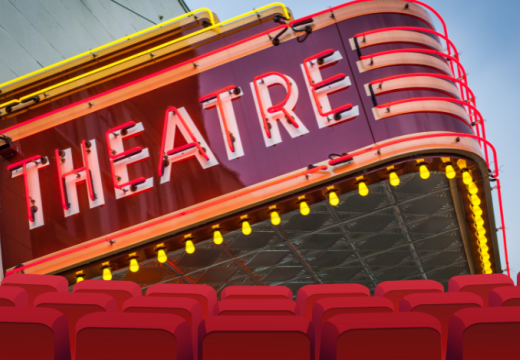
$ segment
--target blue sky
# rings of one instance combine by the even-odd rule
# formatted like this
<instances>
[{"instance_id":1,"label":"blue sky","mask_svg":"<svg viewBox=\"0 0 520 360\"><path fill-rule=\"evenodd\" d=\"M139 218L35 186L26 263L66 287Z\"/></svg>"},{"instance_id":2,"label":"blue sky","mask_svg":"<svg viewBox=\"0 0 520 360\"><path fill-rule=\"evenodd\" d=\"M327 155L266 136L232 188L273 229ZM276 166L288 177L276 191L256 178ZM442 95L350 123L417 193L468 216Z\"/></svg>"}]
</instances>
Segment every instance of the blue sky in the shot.
<instances>
[{"instance_id":1,"label":"blue sky","mask_svg":"<svg viewBox=\"0 0 520 360\"><path fill-rule=\"evenodd\" d=\"M520 222L516 218L516 204L520 204L520 193L516 184L520 181L520 162L514 144L520 141L517 135L520 129L515 97L520 90L520 70L515 59L520 58L520 22L517 17L520 12L520 0L505 0L492 2L480 0L421 0L438 11L447 24L449 37L455 44L460 54L461 61L468 74L468 82L476 96L477 106L485 119L487 137L497 148L500 167L510 266L512 278L516 281L516 275L520 270ZM222 21L270 3L263 0L185 0L191 10L203 7L211 8ZM346 2L335 0L287 0L282 2L291 9L296 18L311 14ZM498 227L500 224L498 204L495 197L495 214ZM498 237L502 255L502 264L505 269L502 245L502 233L498 232ZM442 28L438 22L436 26L440 32Z\"/></svg>"}]
</instances>

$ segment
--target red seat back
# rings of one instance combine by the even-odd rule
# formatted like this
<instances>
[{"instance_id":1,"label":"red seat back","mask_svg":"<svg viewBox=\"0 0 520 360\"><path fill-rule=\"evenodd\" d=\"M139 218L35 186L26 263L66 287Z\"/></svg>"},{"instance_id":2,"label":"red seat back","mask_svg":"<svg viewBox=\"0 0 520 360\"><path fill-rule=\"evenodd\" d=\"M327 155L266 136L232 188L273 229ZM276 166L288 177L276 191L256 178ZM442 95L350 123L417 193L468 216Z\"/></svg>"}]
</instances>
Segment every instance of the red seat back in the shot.
<instances>
[{"instance_id":1,"label":"red seat back","mask_svg":"<svg viewBox=\"0 0 520 360\"><path fill-rule=\"evenodd\" d=\"M67 321L65 317L57 311L52 309L34 308L0 307L0 359L13 360L70 360L69 339Z\"/></svg>"},{"instance_id":2,"label":"red seat back","mask_svg":"<svg viewBox=\"0 0 520 360\"><path fill-rule=\"evenodd\" d=\"M241 359L254 360L285 360L289 359L308 360L314 360L313 327L309 321L301 317L295 316L217 316L208 318L202 322L199 331L199 360L237 360Z\"/></svg>"},{"instance_id":3,"label":"red seat back","mask_svg":"<svg viewBox=\"0 0 520 360\"><path fill-rule=\"evenodd\" d=\"M278 299L282 300L286 299L291 300L293 299L293 295L291 290L284 286L230 286L221 291L221 300L238 299Z\"/></svg>"},{"instance_id":4,"label":"red seat back","mask_svg":"<svg viewBox=\"0 0 520 360\"><path fill-rule=\"evenodd\" d=\"M197 358L198 342L198 328L202 319L202 309L200 303L194 299L186 298L150 297L136 297L126 301L123 307L123 312L130 313L145 313L168 314L178 315L190 324L194 358Z\"/></svg>"},{"instance_id":5,"label":"red seat back","mask_svg":"<svg viewBox=\"0 0 520 360\"><path fill-rule=\"evenodd\" d=\"M401 312L419 312L428 314L433 316L440 321L442 331L441 335L442 341L442 351L443 357L445 357L448 334L449 323L453 314L462 309L476 307L483 307L482 299L477 295L469 293L420 293L418 294L411 294L406 296L401 300L400 309Z\"/></svg>"},{"instance_id":6,"label":"red seat back","mask_svg":"<svg viewBox=\"0 0 520 360\"><path fill-rule=\"evenodd\" d=\"M285 300L273 299L251 299L247 300L241 299L225 299L227 300L222 300L217 303L216 315L223 316L295 316L296 304L294 301L286 299Z\"/></svg>"},{"instance_id":7,"label":"red seat back","mask_svg":"<svg viewBox=\"0 0 520 360\"><path fill-rule=\"evenodd\" d=\"M21 307L28 307L28 293L22 288L17 287L13 286L0 286L0 306Z\"/></svg>"},{"instance_id":8,"label":"red seat back","mask_svg":"<svg viewBox=\"0 0 520 360\"><path fill-rule=\"evenodd\" d=\"M520 332L520 307L513 307L501 307L475 308L465 309L455 313L450 321L448 337L447 353L446 360L488 360L492 359L509 360L518 359L520 355L520 343L517 336Z\"/></svg>"},{"instance_id":9,"label":"red seat back","mask_svg":"<svg viewBox=\"0 0 520 360\"><path fill-rule=\"evenodd\" d=\"M28 294L28 306L33 306L34 300L37 296L47 292L68 292L68 281L63 276L47 275L25 274L13 274L3 278L1 285L4 286L15 286L26 290Z\"/></svg>"},{"instance_id":10,"label":"red seat back","mask_svg":"<svg viewBox=\"0 0 520 360\"><path fill-rule=\"evenodd\" d=\"M443 285L436 281L430 280L403 280L401 281L386 281L377 285L374 292L374 296L379 296L384 297L390 300L394 303L394 311L399 313L400 300L407 295L417 293L443 293L444 289Z\"/></svg>"},{"instance_id":11,"label":"red seat back","mask_svg":"<svg viewBox=\"0 0 520 360\"><path fill-rule=\"evenodd\" d=\"M333 298L325 298L317 301L314 305L312 312L314 329L315 329L315 343L316 359L319 359L319 355L322 331L323 324L330 318L341 314L364 313L390 313L394 311L393 304L390 300L380 297L362 297L340 298L335 297Z\"/></svg>"},{"instance_id":12,"label":"red seat back","mask_svg":"<svg viewBox=\"0 0 520 360\"><path fill-rule=\"evenodd\" d=\"M520 287L512 286L508 286L504 287L497 287L490 291L489 296L489 307L514 306L520 306Z\"/></svg>"},{"instance_id":13,"label":"red seat back","mask_svg":"<svg viewBox=\"0 0 520 360\"><path fill-rule=\"evenodd\" d=\"M116 281L94 280L86 280L75 284L73 289L74 293L90 293L105 294L110 296L116 300L118 311L122 311L124 302L129 299L135 297L142 297L142 290L136 283L129 281Z\"/></svg>"},{"instance_id":14,"label":"red seat back","mask_svg":"<svg viewBox=\"0 0 520 360\"><path fill-rule=\"evenodd\" d=\"M370 296L370 292L368 288L362 285L356 284L323 284L319 285L308 285L301 288L300 289L297 294L297 315L306 317L310 321L312 321L312 310L315 303L317 301L324 298L339 297L345 298L346 297L358 297L360 296L365 297Z\"/></svg>"},{"instance_id":15,"label":"red seat back","mask_svg":"<svg viewBox=\"0 0 520 360\"><path fill-rule=\"evenodd\" d=\"M69 330L70 346L71 354L75 354L75 330L77 321L85 315L95 312L117 312L117 305L115 301L111 296L104 294L76 293L46 293L37 297L34 303L34 307L41 308L49 308L57 310L67 318Z\"/></svg>"},{"instance_id":16,"label":"red seat back","mask_svg":"<svg viewBox=\"0 0 520 360\"><path fill-rule=\"evenodd\" d=\"M369 313L367 314L347 314L337 315L331 318L323 325L320 356L320 360L353 359L366 359L441 360L441 329L439 321L430 315L418 313Z\"/></svg>"},{"instance_id":17,"label":"red seat back","mask_svg":"<svg viewBox=\"0 0 520 360\"><path fill-rule=\"evenodd\" d=\"M183 318L170 314L159 314L125 313L113 312L115 313L95 313L87 315L78 321L76 329L76 360L111 359L137 360L150 359L165 359L192 360L192 350L190 326Z\"/></svg>"},{"instance_id":18,"label":"red seat back","mask_svg":"<svg viewBox=\"0 0 520 360\"><path fill-rule=\"evenodd\" d=\"M501 274L481 274L477 275L466 275L456 276L450 279L448 286L448 292L470 292L480 296L483 300L484 307L488 307L489 297L489 292L495 288L506 286L514 286L513 282L507 275Z\"/></svg>"},{"instance_id":19,"label":"red seat back","mask_svg":"<svg viewBox=\"0 0 520 360\"><path fill-rule=\"evenodd\" d=\"M156 284L147 289L146 296L155 297L191 298L197 301L201 304L202 312L202 318L204 319L209 316L213 316L216 303L217 303L217 298L216 291L211 287L207 285L191 284Z\"/></svg>"}]
</instances>

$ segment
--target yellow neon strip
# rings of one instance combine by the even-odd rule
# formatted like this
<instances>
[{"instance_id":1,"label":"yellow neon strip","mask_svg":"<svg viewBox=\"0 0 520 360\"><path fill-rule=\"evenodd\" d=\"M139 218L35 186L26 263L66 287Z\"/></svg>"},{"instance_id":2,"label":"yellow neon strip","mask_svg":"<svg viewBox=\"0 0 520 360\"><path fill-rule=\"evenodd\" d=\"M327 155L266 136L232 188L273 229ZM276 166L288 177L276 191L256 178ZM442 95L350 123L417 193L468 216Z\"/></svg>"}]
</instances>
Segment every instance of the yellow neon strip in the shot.
<instances>
[{"instance_id":1,"label":"yellow neon strip","mask_svg":"<svg viewBox=\"0 0 520 360\"><path fill-rule=\"evenodd\" d=\"M4 83L0 84L0 88L4 87L11 84L54 68L80 58L94 53L135 37L162 27L171 23L178 21L196 14L200 12L207 12L210 16L211 25L215 25L213 14L209 9L205 8L201 8L182 15L166 21L145 29L125 37L119 39L98 47L69 58L46 67L35 71Z\"/></svg>"},{"instance_id":2,"label":"yellow neon strip","mask_svg":"<svg viewBox=\"0 0 520 360\"><path fill-rule=\"evenodd\" d=\"M0 104L0 108L5 108L5 107L15 103L20 103L25 100L67 84L86 77L112 67L123 63L173 44L187 39L205 32L219 28L224 25L259 12L272 7L279 6L283 8L285 17L289 19L290 18L287 7L284 4L276 2L238 16L213 25L182 37L157 46L107 65L78 76L48 87L20 98L11 100L3 104ZM47 69L52 68L61 64L85 55L84 53L72 58L68 59L44 69L39 70L25 76L27 77ZM202 9L197 9L188 14L199 12ZM25 78L23 77L10 81L13 82ZM211 11L204 9L204 11L208 11L211 15ZM161 25L161 24L154 26L157 27ZM149 31L147 30L143 30L142 32ZM89 52L85 54L91 54Z\"/></svg>"}]
</instances>

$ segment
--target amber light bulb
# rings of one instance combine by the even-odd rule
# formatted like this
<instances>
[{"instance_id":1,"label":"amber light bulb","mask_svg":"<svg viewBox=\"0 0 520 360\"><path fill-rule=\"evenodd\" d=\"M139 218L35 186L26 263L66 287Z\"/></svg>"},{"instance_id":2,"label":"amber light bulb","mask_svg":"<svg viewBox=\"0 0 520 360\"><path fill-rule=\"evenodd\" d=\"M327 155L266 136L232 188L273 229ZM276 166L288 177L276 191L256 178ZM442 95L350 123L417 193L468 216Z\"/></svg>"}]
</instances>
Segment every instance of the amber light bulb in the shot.
<instances>
[{"instance_id":1,"label":"amber light bulb","mask_svg":"<svg viewBox=\"0 0 520 360\"><path fill-rule=\"evenodd\" d=\"M131 258L129 262L129 270L132 272L137 272L139 269L139 264L137 260L137 258Z\"/></svg>"},{"instance_id":2,"label":"amber light bulb","mask_svg":"<svg viewBox=\"0 0 520 360\"><path fill-rule=\"evenodd\" d=\"M400 179L395 171L391 171L389 174L389 181L391 185L395 187L399 185L400 183Z\"/></svg>"},{"instance_id":3,"label":"amber light bulb","mask_svg":"<svg viewBox=\"0 0 520 360\"><path fill-rule=\"evenodd\" d=\"M270 213L271 223L274 225L279 225L281 223L281 219L278 213L278 210L272 210Z\"/></svg>"},{"instance_id":4,"label":"amber light bulb","mask_svg":"<svg viewBox=\"0 0 520 360\"><path fill-rule=\"evenodd\" d=\"M213 240L214 244L219 245L223 243L223 237L220 230L219 229L215 229L213 233Z\"/></svg>"},{"instance_id":5,"label":"amber light bulb","mask_svg":"<svg viewBox=\"0 0 520 360\"><path fill-rule=\"evenodd\" d=\"M424 179L428 179L430 176L430 172L428 168L425 164L421 164L419 167L419 173L421 178Z\"/></svg>"},{"instance_id":6,"label":"amber light bulb","mask_svg":"<svg viewBox=\"0 0 520 360\"><path fill-rule=\"evenodd\" d=\"M363 196L367 196L369 194L369 190L367 186L365 181L360 181L358 184L358 189L359 195Z\"/></svg>"},{"instance_id":7,"label":"amber light bulb","mask_svg":"<svg viewBox=\"0 0 520 360\"><path fill-rule=\"evenodd\" d=\"M108 266L107 266L102 269L102 276L103 280L110 281L112 278L111 268Z\"/></svg>"},{"instance_id":8,"label":"amber light bulb","mask_svg":"<svg viewBox=\"0 0 520 360\"><path fill-rule=\"evenodd\" d=\"M462 179L464 184L467 185L468 185L473 182L473 180L470 173L468 169L464 169L462 172Z\"/></svg>"},{"instance_id":9,"label":"amber light bulb","mask_svg":"<svg viewBox=\"0 0 520 360\"><path fill-rule=\"evenodd\" d=\"M252 233L252 229L250 225L248 220L243 220L242 223L242 233L245 235L250 235Z\"/></svg>"},{"instance_id":10,"label":"amber light bulb","mask_svg":"<svg viewBox=\"0 0 520 360\"><path fill-rule=\"evenodd\" d=\"M445 168L445 173L447 178L450 179L454 179L456 176L456 172L451 164L447 164Z\"/></svg>"},{"instance_id":11,"label":"amber light bulb","mask_svg":"<svg viewBox=\"0 0 520 360\"><path fill-rule=\"evenodd\" d=\"M82 273L81 275L77 275L76 278L76 283L78 283L85 280L84 276Z\"/></svg>"},{"instance_id":12,"label":"amber light bulb","mask_svg":"<svg viewBox=\"0 0 520 360\"><path fill-rule=\"evenodd\" d=\"M338 205L340 201L338 196L337 195L335 190L331 190L329 193L329 202L332 206L336 206Z\"/></svg>"},{"instance_id":13,"label":"amber light bulb","mask_svg":"<svg viewBox=\"0 0 520 360\"><path fill-rule=\"evenodd\" d=\"M306 201L301 201L300 204L300 213L304 216L309 215L310 211L310 207L308 205Z\"/></svg>"},{"instance_id":14,"label":"amber light bulb","mask_svg":"<svg viewBox=\"0 0 520 360\"><path fill-rule=\"evenodd\" d=\"M158 262L163 263L165 263L168 259L166 252L164 248L159 248L157 251L157 258Z\"/></svg>"},{"instance_id":15,"label":"amber light bulb","mask_svg":"<svg viewBox=\"0 0 520 360\"><path fill-rule=\"evenodd\" d=\"M466 187L468 188L468 192L472 195L476 195L478 192L478 188L474 182L472 182Z\"/></svg>"},{"instance_id":16,"label":"amber light bulb","mask_svg":"<svg viewBox=\"0 0 520 360\"><path fill-rule=\"evenodd\" d=\"M191 254L195 252L195 247L192 240L186 240L185 245L185 249L186 253Z\"/></svg>"}]
</instances>

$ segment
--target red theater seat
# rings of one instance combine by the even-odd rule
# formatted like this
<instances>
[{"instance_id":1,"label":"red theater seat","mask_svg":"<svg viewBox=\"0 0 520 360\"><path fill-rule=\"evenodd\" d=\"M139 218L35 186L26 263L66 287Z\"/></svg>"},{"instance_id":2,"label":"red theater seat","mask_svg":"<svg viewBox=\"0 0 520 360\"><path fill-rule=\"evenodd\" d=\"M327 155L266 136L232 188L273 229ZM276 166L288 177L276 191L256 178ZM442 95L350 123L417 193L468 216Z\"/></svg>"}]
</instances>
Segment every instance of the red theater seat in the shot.
<instances>
[{"instance_id":1,"label":"red theater seat","mask_svg":"<svg viewBox=\"0 0 520 360\"><path fill-rule=\"evenodd\" d=\"M95 313L87 315L79 320L76 327L76 360L113 359L135 360L152 359L163 359L192 360L192 348L190 327L187 321L179 316L167 314L119 313Z\"/></svg>"},{"instance_id":2,"label":"red theater seat","mask_svg":"<svg viewBox=\"0 0 520 360\"><path fill-rule=\"evenodd\" d=\"M57 311L52 309L32 308L0 307L0 359L11 360L70 360L69 339L67 321L65 317Z\"/></svg>"},{"instance_id":3,"label":"red theater seat","mask_svg":"<svg viewBox=\"0 0 520 360\"><path fill-rule=\"evenodd\" d=\"M75 348L75 329L77 321L85 315L95 312L117 312L117 306L116 302L111 296L104 294L77 293L45 293L36 298L34 303L34 307L43 308L49 308L54 309L62 313L67 318L68 322L71 354L74 354Z\"/></svg>"},{"instance_id":4,"label":"red theater seat","mask_svg":"<svg viewBox=\"0 0 520 360\"><path fill-rule=\"evenodd\" d=\"M293 296L292 291L288 288L284 286L230 286L221 291L221 300L238 299L285 299L292 300Z\"/></svg>"},{"instance_id":5,"label":"red theater seat","mask_svg":"<svg viewBox=\"0 0 520 360\"><path fill-rule=\"evenodd\" d=\"M315 302L323 298L340 297L356 297L361 296L366 297L370 296L370 292L368 288L362 285L356 284L321 284L319 285L306 285L299 290L297 294L297 315L303 316L312 322L312 310Z\"/></svg>"},{"instance_id":6,"label":"red theater seat","mask_svg":"<svg viewBox=\"0 0 520 360\"><path fill-rule=\"evenodd\" d=\"M400 308L400 312L419 312L428 314L433 316L440 321L442 330L441 336L442 340L442 353L444 358L446 351L446 347L448 335L448 329L450 320L453 314L462 309L476 307L481 308L483 305L482 299L477 295L470 293L433 293L427 294L423 293L406 295L401 301Z\"/></svg>"},{"instance_id":7,"label":"red theater seat","mask_svg":"<svg viewBox=\"0 0 520 360\"><path fill-rule=\"evenodd\" d=\"M203 321L199 329L199 360L286 360L290 359L305 360L314 360L314 335L312 323L301 317L293 316L217 316L210 317Z\"/></svg>"},{"instance_id":8,"label":"red theater seat","mask_svg":"<svg viewBox=\"0 0 520 360\"><path fill-rule=\"evenodd\" d=\"M10 286L0 286L0 306L23 307L28 307L28 296L27 292L23 289L18 287Z\"/></svg>"},{"instance_id":9,"label":"red theater seat","mask_svg":"<svg viewBox=\"0 0 520 360\"><path fill-rule=\"evenodd\" d=\"M510 286L514 286L513 281L507 276L503 274L481 274L477 275L466 275L456 276L450 279L448 286L448 292L470 292L478 295L483 299L484 307L488 307L489 293L490 291L497 287Z\"/></svg>"},{"instance_id":10,"label":"red theater seat","mask_svg":"<svg viewBox=\"0 0 520 360\"><path fill-rule=\"evenodd\" d=\"M390 300L394 303L394 311L399 313L400 300L407 295L417 293L443 293L444 289L443 285L436 281L430 280L402 280L400 281L386 281L377 285L375 289L374 296L378 296L386 298Z\"/></svg>"},{"instance_id":11,"label":"red theater seat","mask_svg":"<svg viewBox=\"0 0 520 360\"><path fill-rule=\"evenodd\" d=\"M520 287L505 286L507 287L497 287L490 291L489 296L489 307L514 306L520 306Z\"/></svg>"},{"instance_id":12,"label":"red theater seat","mask_svg":"<svg viewBox=\"0 0 520 360\"><path fill-rule=\"evenodd\" d=\"M73 289L74 293L97 293L109 295L116 301L118 311L122 311L124 302L129 299L135 297L141 297L142 293L141 288L136 283L129 281L116 281L94 280L86 280L75 284Z\"/></svg>"},{"instance_id":13,"label":"red theater seat","mask_svg":"<svg viewBox=\"0 0 520 360\"><path fill-rule=\"evenodd\" d=\"M441 360L441 327L439 321L430 315L418 313L374 313L372 314L343 314L332 317L323 325L321 343L320 360L353 359L362 359Z\"/></svg>"},{"instance_id":14,"label":"red theater seat","mask_svg":"<svg viewBox=\"0 0 520 360\"><path fill-rule=\"evenodd\" d=\"M28 294L28 306L33 306L34 300L36 297L44 293L51 292L68 292L68 282L63 276L47 275L25 274L13 274L3 278L1 285L4 286L14 286L25 289Z\"/></svg>"},{"instance_id":15,"label":"red theater seat","mask_svg":"<svg viewBox=\"0 0 520 360\"><path fill-rule=\"evenodd\" d=\"M225 299L227 300L222 300L217 303L216 315L223 316L295 316L296 304L294 301L286 299L285 300L269 299L252 299L245 301L242 299Z\"/></svg>"},{"instance_id":16,"label":"red theater seat","mask_svg":"<svg viewBox=\"0 0 520 360\"><path fill-rule=\"evenodd\" d=\"M198 328L202 319L202 311L200 303L194 299L186 298L178 298L174 299L163 297L138 297L136 298L132 298L126 301L123 307L123 312L130 313L148 313L171 314L179 316L188 322L191 328L192 344L193 342L194 359L197 355L198 333Z\"/></svg>"},{"instance_id":17,"label":"red theater seat","mask_svg":"<svg viewBox=\"0 0 520 360\"><path fill-rule=\"evenodd\" d=\"M207 285L191 284L156 284L147 289L146 295L150 297L165 297L186 298L190 298L196 300L201 304L202 312L202 318L204 319L209 316L213 316L216 303L217 303L217 295L215 290L211 287Z\"/></svg>"},{"instance_id":18,"label":"red theater seat","mask_svg":"<svg viewBox=\"0 0 520 360\"><path fill-rule=\"evenodd\" d=\"M448 337L447 352L446 360L515 360L520 358L520 342L517 337L520 332L520 307L513 307L474 308L462 310L454 314L450 321Z\"/></svg>"},{"instance_id":19,"label":"red theater seat","mask_svg":"<svg viewBox=\"0 0 520 360\"><path fill-rule=\"evenodd\" d=\"M319 359L320 344L323 324L332 317L341 314L364 313L390 313L394 312L393 304L390 300L380 297L354 297L350 298L327 298L319 300L315 303L312 311L314 330L315 328L315 341L316 359Z\"/></svg>"}]
</instances>

